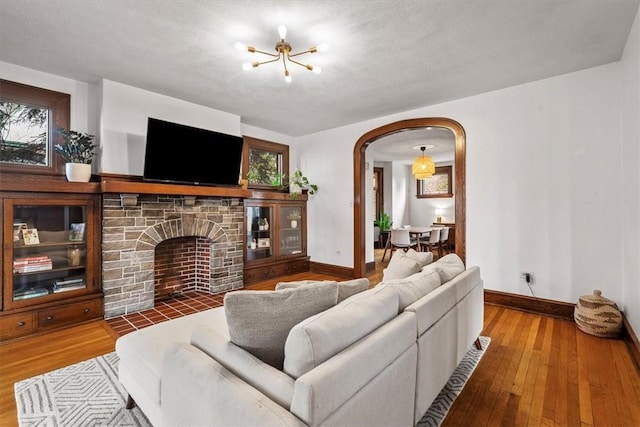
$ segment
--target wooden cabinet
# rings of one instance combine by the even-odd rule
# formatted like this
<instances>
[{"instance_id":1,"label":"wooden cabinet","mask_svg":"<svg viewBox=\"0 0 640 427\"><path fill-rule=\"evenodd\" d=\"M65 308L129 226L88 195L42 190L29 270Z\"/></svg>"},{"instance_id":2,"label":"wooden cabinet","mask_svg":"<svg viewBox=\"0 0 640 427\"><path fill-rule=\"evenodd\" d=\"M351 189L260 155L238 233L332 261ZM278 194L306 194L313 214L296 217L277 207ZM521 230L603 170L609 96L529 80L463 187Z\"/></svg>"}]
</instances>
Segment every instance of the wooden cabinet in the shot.
<instances>
[{"instance_id":1,"label":"wooden cabinet","mask_svg":"<svg viewBox=\"0 0 640 427\"><path fill-rule=\"evenodd\" d=\"M247 199L244 203L245 207L245 216L244 273L244 283L248 284L271 278L300 272L309 271L309 258L306 253L306 201L276 201Z\"/></svg>"},{"instance_id":2,"label":"wooden cabinet","mask_svg":"<svg viewBox=\"0 0 640 427\"><path fill-rule=\"evenodd\" d=\"M0 261L2 276L0 322L0 340L6 340L103 317L103 299L100 276L100 196L96 194L77 193L1 192L2 210L2 233L3 255Z\"/></svg>"}]
</instances>

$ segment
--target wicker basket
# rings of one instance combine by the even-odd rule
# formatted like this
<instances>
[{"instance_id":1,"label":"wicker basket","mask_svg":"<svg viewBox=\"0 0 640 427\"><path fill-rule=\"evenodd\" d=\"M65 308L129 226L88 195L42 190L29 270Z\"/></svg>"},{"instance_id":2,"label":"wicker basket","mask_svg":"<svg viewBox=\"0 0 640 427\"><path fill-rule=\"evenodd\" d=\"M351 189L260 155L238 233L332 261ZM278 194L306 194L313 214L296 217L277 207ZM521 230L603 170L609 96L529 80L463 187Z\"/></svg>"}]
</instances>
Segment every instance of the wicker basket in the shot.
<instances>
[{"instance_id":1,"label":"wicker basket","mask_svg":"<svg viewBox=\"0 0 640 427\"><path fill-rule=\"evenodd\" d=\"M586 295L580 297L574 311L574 318L579 329L588 334L600 337L611 338L618 337L621 331L622 325L622 315L615 302L601 296L601 290L594 290L593 295Z\"/></svg>"}]
</instances>

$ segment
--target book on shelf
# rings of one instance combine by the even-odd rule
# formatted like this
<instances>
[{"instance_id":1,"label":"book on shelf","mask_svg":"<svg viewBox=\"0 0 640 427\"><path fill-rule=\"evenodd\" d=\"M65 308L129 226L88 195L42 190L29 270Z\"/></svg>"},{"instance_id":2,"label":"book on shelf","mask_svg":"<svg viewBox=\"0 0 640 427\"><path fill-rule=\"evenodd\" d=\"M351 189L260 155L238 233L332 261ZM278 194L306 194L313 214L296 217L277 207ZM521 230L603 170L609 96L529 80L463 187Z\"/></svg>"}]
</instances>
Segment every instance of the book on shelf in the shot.
<instances>
[{"instance_id":1,"label":"book on shelf","mask_svg":"<svg viewBox=\"0 0 640 427\"><path fill-rule=\"evenodd\" d=\"M37 264L22 266L14 267L14 272L21 273L26 273L37 272L41 271L52 270L53 267L51 262L42 264Z\"/></svg>"},{"instance_id":2,"label":"book on shelf","mask_svg":"<svg viewBox=\"0 0 640 427\"><path fill-rule=\"evenodd\" d=\"M70 278L58 280L54 282L54 286L61 286L72 285L80 283L84 283L84 278L80 277L76 278Z\"/></svg>"},{"instance_id":3,"label":"book on shelf","mask_svg":"<svg viewBox=\"0 0 640 427\"><path fill-rule=\"evenodd\" d=\"M61 286L54 286L53 291L54 293L58 293L68 291L80 289L84 289L85 287L84 283L78 283L80 284Z\"/></svg>"},{"instance_id":4,"label":"book on shelf","mask_svg":"<svg viewBox=\"0 0 640 427\"><path fill-rule=\"evenodd\" d=\"M30 257L22 257L14 259L13 266L14 272L21 273L49 270L53 269L51 257L46 256L34 256Z\"/></svg>"},{"instance_id":5,"label":"book on shelf","mask_svg":"<svg viewBox=\"0 0 640 427\"><path fill-rule=\"evenodd\" d=\"M13 296L14 300L25 299L48 295L49 293L48 289L44 288L30 288L30 289L14 291Z\"/></svg>"}]
</instances>

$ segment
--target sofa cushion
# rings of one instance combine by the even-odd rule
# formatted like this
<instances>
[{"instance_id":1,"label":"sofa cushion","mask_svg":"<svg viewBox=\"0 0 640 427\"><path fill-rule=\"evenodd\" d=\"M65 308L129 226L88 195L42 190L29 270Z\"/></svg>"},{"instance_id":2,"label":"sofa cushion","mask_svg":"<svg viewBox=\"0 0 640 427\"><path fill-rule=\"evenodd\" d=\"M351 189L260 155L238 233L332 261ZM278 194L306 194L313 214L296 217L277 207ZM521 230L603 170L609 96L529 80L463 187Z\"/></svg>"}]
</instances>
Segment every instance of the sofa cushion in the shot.
<instances>
[{"instance_id":1,"label":"sofa cushion","mask_svg":"<svg viewBox=\"0 0 640 427\"><path fill-rule=\"evenodd\" d=\"M299 322L336 304L338 291L337 284L315 284L279 291L236 291L227 293L224 298L225 313L231 341L263 361L277 368L282 369L284 357L284 345L291 328Z\"/></svg>"},{"instance_id":2,"label":"sofa cushion","mask_svg":"<svg viewBox=\"0 0 640 427\"><path fill-rule=\"evenodd\" d=\"M399 311L403 311L405 308L435 289L441 285L441 279L439 273L433 268L426 268L421 271L406 278L387 280L380 283L375 287L387 287L391 288L397 292L399 296Z\"/></svg>"},{"instance_id":3,"label":"sofa cushion","mask_svg":"<svg viewBox=\"0 0 640 427\"><path fill-rule=\"evenodd\" d=\"M438 260L433 264L436 270L440 275L442 284L451 280L459 274L465 271L465 267L460 257L457 254L453 253L444 256Z\"/></svg>"},{"instance_id":4,"label":"sofa cushion","mask_svg":"<svg viewBox=\"0 0 640 427\"><path fill-rule=\"evenodd\" d=\"M286 340L285 347L284 371L292 377L297 378L322 363L398 315L398 294L391 289L383 288L373 288L352 296L334 307L310 317L294 326L291 330Z\"/></svg>"},{"instance_id":5,"label":"sofa cushion","mask_svg":"<svg viewBox=\"0 0 640 427\"><path fill-rule=\"evenodd\" d=\"M408 277L418 272L421 267L419 262L409 257L401 250L396 250L390 260L387 268L383 269L383 281Z\"/></svg>"},{"instance_id":6,"label":"sofa cushion","mask_svg":"<svg viewBox=\"0 0 640 427\"><path fill-rule=\"evenodd\" d=\"M366 278L359 278L346 281L337 282L338 288L338 303L357 293L361 292L368 289L370 284L369 280ZM325 281L303 280L302 281L280 282L276 284L275 290L280 290L293 288L312 283L337 283L333 281Z\"/></svg>"}]
</instances>

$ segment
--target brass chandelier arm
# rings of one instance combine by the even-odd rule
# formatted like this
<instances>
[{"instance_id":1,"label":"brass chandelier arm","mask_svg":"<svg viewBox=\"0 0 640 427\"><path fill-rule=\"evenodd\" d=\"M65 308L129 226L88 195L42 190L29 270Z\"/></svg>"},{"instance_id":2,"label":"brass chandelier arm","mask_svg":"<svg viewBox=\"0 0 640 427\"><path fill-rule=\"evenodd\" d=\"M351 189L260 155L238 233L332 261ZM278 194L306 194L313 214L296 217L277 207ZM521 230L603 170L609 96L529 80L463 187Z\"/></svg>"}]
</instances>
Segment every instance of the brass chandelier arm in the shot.
<instances>
[{"instance_id":1,"label":"brass chandelier arm","mask_svg":"<svg viewBox=\"0 0 640 427\"><path fill-rule=\"evenodd\" d=\"M293 63L301 66L311 71L312 69L313 71L313 66L308 64L304 64L295 60L292 59L290 55L288 55L287 58L289 61ZM286 66L285 67L286 69Z\"/></svg>"},{"instance_id":2,"label":"brass chandelier arm","mask_svg":"<svg viewBox=\"0 0 640 427\"><path fill-rule=\"evenodd\" d=\"M254 68L259 66L262 65L279 61L281 57L281 55L270 55L275 57L275 59L259 62L258 61L251 63ZM285 58L283 57L282 57L283 59Z\"/></svg>"},{"instance_id":3,"label":"brass chandelier arm","mask_svg":"<svg viewBox=\"0 0 640 427\"><path fill-rule=\"evenodd\" d=\"M266 55L273 57L280 57L281 53L282 52L278 52L278 54L276 54L260 50L252 46L248 46L246 50L252 53L258 53Z\"/></svg>"},{"instance_id":4,"label":"brass chandelier arm","mask_svg":"<svg viewBox=\"0 0 640 427\"><path fill-rule=\"evenodd\" d=\"M298 56L303 54L312 53L316 53L318 49L316 48L318 47L313 47L309 49L308 50L291 54L290 52L288 55L289 58L292 57Z\"/></svg>"}]
</instances>

